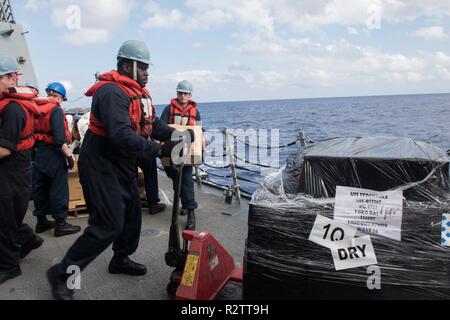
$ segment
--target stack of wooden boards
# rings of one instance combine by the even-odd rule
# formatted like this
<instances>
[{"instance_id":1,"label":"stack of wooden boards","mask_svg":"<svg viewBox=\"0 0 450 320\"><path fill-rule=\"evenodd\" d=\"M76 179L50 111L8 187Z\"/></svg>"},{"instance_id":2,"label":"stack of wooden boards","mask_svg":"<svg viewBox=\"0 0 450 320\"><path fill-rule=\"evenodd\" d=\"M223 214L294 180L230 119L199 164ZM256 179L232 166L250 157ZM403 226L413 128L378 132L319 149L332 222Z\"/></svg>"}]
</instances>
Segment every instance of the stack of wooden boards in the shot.
<instances>
[{"instance_id":1,"label":"stack of wooden boards","mask_svg":"<svg viewBox=\"0 0 450 320\"><path fill-rule=\"evenodd\" d=\"M75 217L82 217L87 216L88 212L86 204L83 193L83 190L79 180L78 168L77 167L77 163L76 161L74 169L69 172L68 182L69 188L69 204L68 208L70 216ZM146 197L145 192L144 176L141 170L139 168L138 175L138 183L140 196L143 201Z\"/></svg>"}]
</instances>

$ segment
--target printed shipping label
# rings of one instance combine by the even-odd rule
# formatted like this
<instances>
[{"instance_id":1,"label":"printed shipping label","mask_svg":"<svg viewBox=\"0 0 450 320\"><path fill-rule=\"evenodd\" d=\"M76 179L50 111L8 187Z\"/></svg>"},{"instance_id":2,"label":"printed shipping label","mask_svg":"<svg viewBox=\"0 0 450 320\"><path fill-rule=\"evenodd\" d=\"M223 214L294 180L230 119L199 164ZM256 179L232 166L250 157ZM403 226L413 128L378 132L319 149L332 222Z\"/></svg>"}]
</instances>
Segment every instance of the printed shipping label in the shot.
<instances>
[{"instance_id":1,"label":"printed shipping label","mask_svg":"<svg viewBox=\"0 0 450 320\"><path fill-rule=\"evenodd\" d=\"M401 242L401 230L403 206L403 191L389 191L381 192L363 189L337 186L336 192L334 218L337 221L356 227L360 233L368 233L396 240Z\"/></svg>"}]
</instances>

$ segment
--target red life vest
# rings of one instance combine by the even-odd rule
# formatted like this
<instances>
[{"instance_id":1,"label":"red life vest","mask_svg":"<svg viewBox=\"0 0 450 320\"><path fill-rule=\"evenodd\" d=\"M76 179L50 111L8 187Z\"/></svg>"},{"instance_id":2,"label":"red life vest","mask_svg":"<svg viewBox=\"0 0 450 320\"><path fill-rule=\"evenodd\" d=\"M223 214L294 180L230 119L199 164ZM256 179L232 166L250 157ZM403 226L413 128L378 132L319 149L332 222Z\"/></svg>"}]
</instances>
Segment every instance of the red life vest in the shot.
<instances>
[{"instance_id":1,"label":"red life vest","mask_svg":"<svg viewBox=\"0 0 450 320\"><path fill-rule=\"evenodd\" d=\"M55 138L52 133L51 118L52 111L56 109L56 108L60 108L60 104L54 99L50 98L37 98L35 100L39 114L39 116L35 118L34 125L35 126L36 140L45 142L49 144L55 144ZM72 139L72 135L69 129L67 120L64 111L63 112L65 134L67 140L67 144L70 144Z\"/></svg>"},{"instance_id":2,"label":"red life vest","mask_svg":"<svg viewBox=\"0 0 450 320\"><path fill-rule=\"evenodd\" d=\"M142 137L147 138L151 136L153 123L155 115L155 109L152 102L151 96L147 89L143 88L135 81L125 76L121 75L116 71L111 71L111 72L101 75L98 82L86 92L86 96L93 96L102 87L107 84L113 84L120 88L130 99L129 112L132 130ZM107 137L107 133L102 123L94 115L91 111L90 118L89 130L100 136Z\"/></svg>"},{"instance_id":3,"label":"red life vest","mask_svg":"<svg viewBox=\"0 0 450 320\"><path fill-rule=\"evenodd\" d=\"M37 106L33 100L38 94L37 90L27 87L14 87L8 89L2 94L2 98L0 102L0 118L4 109L11 103L15 102L21 106L25 114L25 124L20 134L20 139L19 143L16 147L15 151L20 152L25 151L31 149L34 145L35 141L34 126L34 118L37 114Z\"/></svg>"},{"instance_id":4,"label":"red life vest","mask_svg":"<svg viewBox=\"0 0 450 320\"><path fill-rule=\"evenodd\" d=\"M173 99L169 107L169 124L184 125L192 126L196 125L197 111L197 105L194 101L189 101L188 105L183 109L179 103L177 99Z\"/></svg>"}]
</instances>

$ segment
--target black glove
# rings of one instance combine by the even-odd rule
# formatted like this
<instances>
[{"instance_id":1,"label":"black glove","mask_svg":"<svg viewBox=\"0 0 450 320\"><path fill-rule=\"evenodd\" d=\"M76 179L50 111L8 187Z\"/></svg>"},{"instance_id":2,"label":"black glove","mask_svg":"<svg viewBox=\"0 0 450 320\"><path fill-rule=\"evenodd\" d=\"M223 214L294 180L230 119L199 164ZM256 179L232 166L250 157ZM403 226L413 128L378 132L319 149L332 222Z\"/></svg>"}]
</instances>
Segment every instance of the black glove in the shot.
<instances>
[{"instance_id":1,"label":"black glove","mask_svg":"<svg viewBox=\"0 0 450 320\"><path fill-rule=\"evenodd\" d=\"M186 129L188 130L181 131L177 130L177 131L173 133L178 137L186 137L187 139L187 134L185 133L189 133L190 137L190 140L192 144L195 140L195 135L193 130L191 129Z\"/></svg>"},{"instance_id":2,"label":"black glove","mask_svg":"<svg viewBox=\"0 0 450 320\"><path fill-rule=\"evenodd\" d=\"M74 160L72 156L68 156L69 157L66 157L67 167L70 171L71 170L73 169L75 164Z\"/></svg>"},{"instance_id":3,"label":"black glove","mask_svg":"<svg viewBox=\"0 0 450 320\"><path fill-rule=\"evenodd\" d=\"M192 144L194 141L195 143L195 135L193 130L191 129L187 129L188 133L189 132L191 139Z\"/></svg>"},{"instance_id":4,"label":"black glove","mask_svg":"<svg viewBox=\"0 0 450 320\"><path fill-rule=\"evenodd\" d=\"M171 157L173 149L181 142L177 141L167 141L162 145L158 155L160 157Z\"/></svg>"}]
</instances>

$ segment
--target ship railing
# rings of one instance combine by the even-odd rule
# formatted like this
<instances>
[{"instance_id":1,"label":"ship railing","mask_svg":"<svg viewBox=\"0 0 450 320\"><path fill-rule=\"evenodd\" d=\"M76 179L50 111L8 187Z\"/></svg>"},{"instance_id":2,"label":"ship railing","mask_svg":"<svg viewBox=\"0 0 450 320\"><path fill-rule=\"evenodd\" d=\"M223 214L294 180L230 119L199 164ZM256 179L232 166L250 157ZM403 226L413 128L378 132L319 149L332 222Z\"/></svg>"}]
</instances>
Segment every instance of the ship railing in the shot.
<instances>
[{"instance_id":1,"label":"ship railing","mask_svg":"<svg viewBox=\"0 0 450 320\"><path fill-rule=\"evenodd\" d=\"M256 174L261 174L261 171L252 170L246 166L239 165L239 161L256 168L278 170L278 167L252 162L239 156L234 150L235 142L239 142L250 148L270 150L288 148L298 144L302 147L304 147L315 142L307 136L303 130L299 132L296 139L286 144L279 146L259 146L250 144L234 135L230 129L226 129L221 131L225 137L226 145L222 154L216 155L209 154L206 150L205 153L211 158L228 158L228 163L224 165L219 165L206 162L203 162L203 166L210 169L229 169L229 174L218 174L206 169L200 167L200 165L195 166L195 179L200 187L204 183L223 189L226 203L231 203L234 197L239 205L242 198L251 199L252 193L242 189L240 181L253 184L258 185L259 183L243 176L239 174L239 170ZM215 183L207 178L212 177L230 180L231 178L232 185L223 185Z\"/></svg>"}]
</instances>

